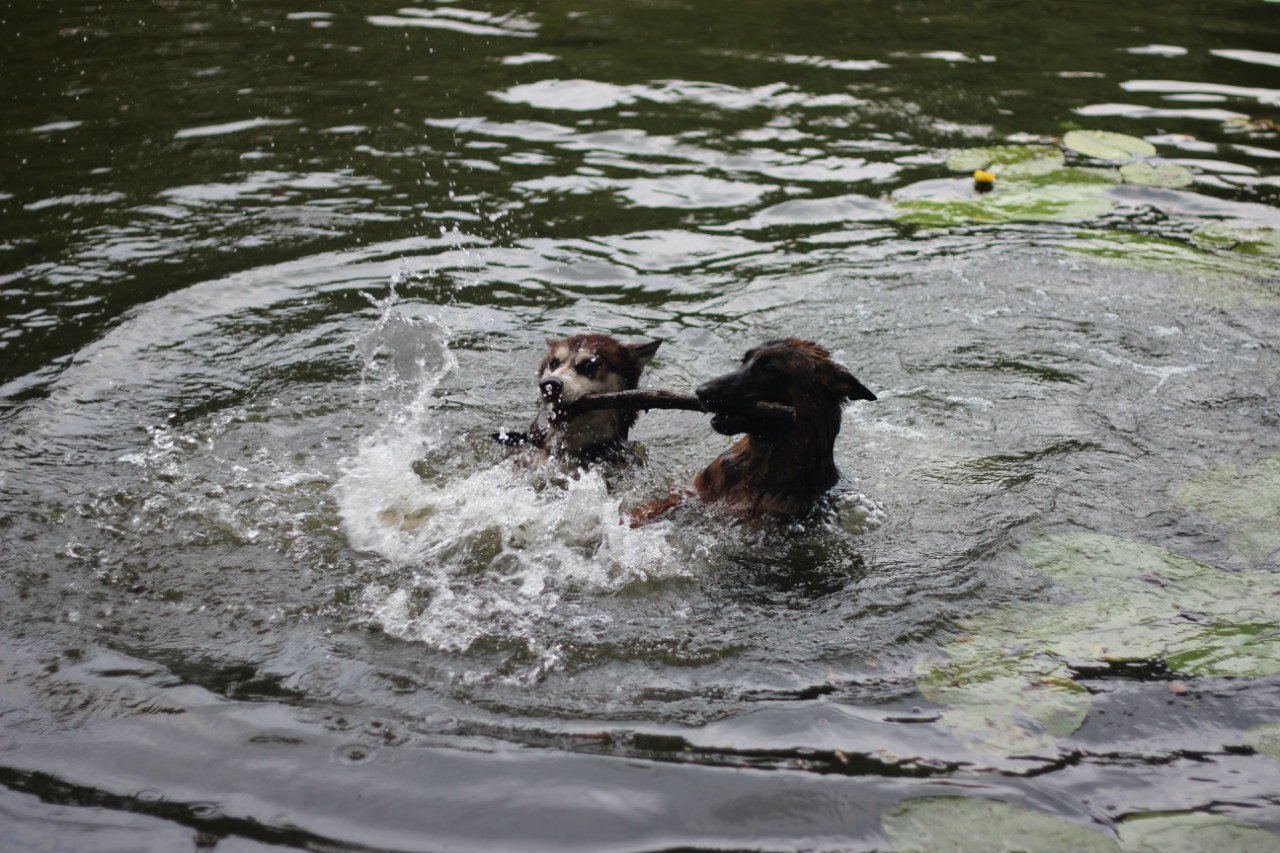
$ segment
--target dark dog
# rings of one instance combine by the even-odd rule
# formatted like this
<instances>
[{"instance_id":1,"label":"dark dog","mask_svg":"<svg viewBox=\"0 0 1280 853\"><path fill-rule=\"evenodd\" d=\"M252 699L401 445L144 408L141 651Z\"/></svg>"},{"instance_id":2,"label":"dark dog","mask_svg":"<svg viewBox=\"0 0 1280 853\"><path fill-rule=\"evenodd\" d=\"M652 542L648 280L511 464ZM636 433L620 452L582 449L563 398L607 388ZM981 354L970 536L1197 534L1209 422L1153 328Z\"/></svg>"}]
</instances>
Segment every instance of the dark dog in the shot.
<instances>
[{"instance_id":1,"label":"dark dog","mask_svg":"<svg viewBox=\"0 0 1280 853\"><path fill-rule=\"evenodd\" d=\"M637 412L612 409L570 414L567 409L583 395L636 389L643 370L660 345L661 341L626 345L607 335L588 334L548 340L548 351L537 370L539 409L527 433L498 433L495 438L506 445L531 447L537 460L551 458L575 466L600 462L630 462L635 458L627 441L629 432L637 417Z\"/></svg>"},{"instance_id":2,"label":"dark dog","mask_svg":"<svg viewBox=\"0 0 1280 853\"><path fill-rule=\"evenodd\" d=\"M754 517L794 518L808 514L839 479L832 452L841 425L842 405L851 400L873 400L877 398L846 369L832 361L825 348L808 341L786 338L767 342L747 352L738 369L704 383L695 391L704 408L713 413L712 428L725 435L746 434L696 476L692 489L641 508L632 518L642 525L695 495L704 502L721 505L736 513ZM748 409L759 401L794 406L795 418L790 424L762 420Z\"/></svg>"}]
</instances>

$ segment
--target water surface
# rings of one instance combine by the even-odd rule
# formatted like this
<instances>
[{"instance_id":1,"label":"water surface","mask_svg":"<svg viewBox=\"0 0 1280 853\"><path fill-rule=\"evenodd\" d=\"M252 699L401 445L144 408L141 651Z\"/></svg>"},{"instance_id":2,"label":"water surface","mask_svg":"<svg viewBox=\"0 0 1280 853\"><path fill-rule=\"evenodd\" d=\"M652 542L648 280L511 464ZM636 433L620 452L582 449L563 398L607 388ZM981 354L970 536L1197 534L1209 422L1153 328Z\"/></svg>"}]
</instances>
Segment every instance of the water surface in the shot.
<instances>
[{"instance_id":1,"label":"water surface","mask_svg":"<svg viewBox=\"0 0 1280 853\"><path fill-rule=\"evenodd\" d=\"M541 6L172 2L10 9L0 76L8 167L0 180L0 396L0 811L15 849L661 850L669 848L787 850L997 849L1001 839L1085 830L1088 843L1135 851L1173 831L1193 849L1268 849L1280 827L1280 647L1274 577L1280 566L1280 366L1274 342L1280 304L1280 4L1077 3L1068 17L1000 3L545 4ZM768 530L695 507L641 530L619 523L626 509L684 483L727 443L691 412L652 412L638 423L645 468L559 481L513 466L488 434L527 423L544 338L586 330L663 342L644 383L683 391L731 367L750 345L785 334L819 340L881 398L848 406L836 456L844 477L830 518ZM993 810L972 829L949 813L942 796ZM991 164L996 189L980 194L969 173ZM413 532L387 525L387 510L423 518ZM1095 130L1138 142L1109 156Z\"/></svg>"}]
</instances>

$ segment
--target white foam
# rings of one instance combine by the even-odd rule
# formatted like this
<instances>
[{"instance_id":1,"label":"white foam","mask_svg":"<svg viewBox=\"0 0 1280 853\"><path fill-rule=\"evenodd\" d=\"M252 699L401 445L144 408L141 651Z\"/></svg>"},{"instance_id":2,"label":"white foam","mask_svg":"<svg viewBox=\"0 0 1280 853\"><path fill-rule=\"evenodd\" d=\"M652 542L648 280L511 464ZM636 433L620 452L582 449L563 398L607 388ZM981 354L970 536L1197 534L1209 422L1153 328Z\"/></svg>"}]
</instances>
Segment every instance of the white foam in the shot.
<instances>
[{"instance_id":1,"label":"white foam","mask_svg":"<svg viewBox=\"0 0 1280 853\"><path fill-rule=\"evenodd\" d=\"M383 411L385 422L360 442L356 454L345 461L335 491L344 532L353 547L384 558L385 578L365 589L362 600L370 619L389 634L448 650L464 650L485 635L528 643L546 665L554 665L555 648L537 648L534 627L540 623L572 621L576 617L561 608L565 594L607 594L654 577L677 577L689 574L691 559L668 540L669 525L661 524L634 530L625 521L623 501L596 470L560 477L504 461L476 470L446 451L451 441L441 413L434 409L434 389L455 364L444 328L434 321L397 315L394 296L377 303L384 311L370 335L359 343L378 388L392 391ZM414 473L414 461L432 458L432 483Z\"/></svg>"},{"instance_id":2,"label":"white foam","mask_svg":"<svg viewBox=\"0 0 1280 853\"><path fill-rule=\"evenodd\" d=\"M532 623L553 616L566 593L606 594L657 576L686 575L688 558L680 559L666 537L665 525L635 530L624 524L620 503L597 472L541 489L504 463L436 487L395 477L391 489L379 488L376 473L388 459L372 444L363 459L372 466L344 481L340 502L345 528L353 546L378 553L388 560L386 581L367 588L363 601L374 621L390 634L445 649L465 649L481 636L497 634L513 639L530 639ZM411 519L404 527L396 526L397 516Z\"/></svg>"}]
</instances>

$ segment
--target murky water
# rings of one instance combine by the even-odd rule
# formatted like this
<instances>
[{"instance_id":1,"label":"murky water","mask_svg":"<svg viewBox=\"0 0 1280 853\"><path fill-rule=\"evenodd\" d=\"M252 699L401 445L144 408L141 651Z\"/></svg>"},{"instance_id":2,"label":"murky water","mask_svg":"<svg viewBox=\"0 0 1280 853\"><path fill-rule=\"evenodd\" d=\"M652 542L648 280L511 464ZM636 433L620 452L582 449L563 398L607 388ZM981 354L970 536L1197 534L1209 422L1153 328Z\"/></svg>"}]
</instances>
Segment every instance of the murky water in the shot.
<instances>
[{"instance_id":1,"label":"murky water","mask_svg":"<svg viewBox=\"0 0 1280 853\"><path fill-rule=\"evenodd\" d=\"M1280 4L1078 3L1069 19L1003 4L638 4L595 2L566 6L170 2L9 9L0 78L8 165L0 185L0 447L0 820L12 849L791 850L990 849L1031 838L1039 849L1277 849L1280 824L1280 354ZM620 522L627 509L685 482L727 443L692 412L649 412L633 431L648 462L641 470L558 478L512 465L489 433L528 424L544 338L585 330L664 341L642 384L687 391L766 338L795 334L822 342L880 397L847 407L836 459L844 475L834 513L805 527L760 528L696 507L639 530ZM996 188L981 194L969 173L991 166ZM422 521L409 532L386 523L387 510Z\"/></svg>"}]
</instances>

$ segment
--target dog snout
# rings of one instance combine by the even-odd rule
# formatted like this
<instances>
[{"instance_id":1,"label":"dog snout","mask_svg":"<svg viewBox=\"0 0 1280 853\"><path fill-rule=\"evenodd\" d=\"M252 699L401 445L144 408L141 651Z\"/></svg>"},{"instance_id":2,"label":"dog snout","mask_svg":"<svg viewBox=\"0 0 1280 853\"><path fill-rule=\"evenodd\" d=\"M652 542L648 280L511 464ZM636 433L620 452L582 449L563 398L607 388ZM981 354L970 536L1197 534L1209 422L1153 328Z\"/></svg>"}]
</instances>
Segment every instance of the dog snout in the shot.
<instances>
[{"instance_id":1,"label":"dog snout","mask_svg":"<svg viewBox=\"0 0 1280 853\"><path fill-rule=\"evenodd\" d=\"M704 407L713 408L721 399L721 390L717 380L712 379L698 386L695 390L695 394Z\"/></svg>"},{"instance_id":2,"label":"dog snout","mask_svg":"<svg viewBox=\"0 0 1280 853\"><path fill-rule=\"evenodd\" d=\"M563 394L564 386L563 381L558 378L553 377L549 377L540 381L539 386L541 395L544 400L554 402L560 400Z\"/></svg>"},{"instance_id":3,"label":"dog snout","mask_svg":"<svg viewBox=\"0 0 1280 853\"><path fill-rule=\"evenodd\" d=\"M738 407L747 401L743 398L750 395L745 393L739 381L738 370L706 381L695 389L695 394L706 409L713 411Z\"/></svg>"}]
</instances>

